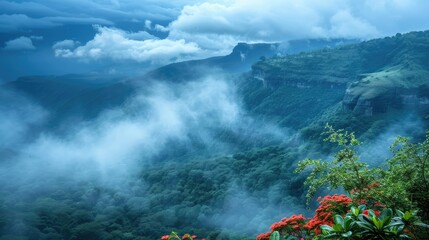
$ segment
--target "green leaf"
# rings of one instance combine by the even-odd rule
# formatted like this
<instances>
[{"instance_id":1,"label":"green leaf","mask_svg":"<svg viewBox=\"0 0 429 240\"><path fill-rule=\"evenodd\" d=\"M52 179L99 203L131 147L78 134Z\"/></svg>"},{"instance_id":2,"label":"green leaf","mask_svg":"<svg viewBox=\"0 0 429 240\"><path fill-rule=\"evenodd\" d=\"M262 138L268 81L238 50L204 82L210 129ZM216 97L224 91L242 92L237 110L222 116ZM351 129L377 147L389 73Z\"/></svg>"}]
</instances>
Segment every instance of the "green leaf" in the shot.
<instances>
[{"instance_id":1,"label":"green leaf","mask_svg":"<svg viewBox=\"0 0 429 240\"><path fill-rule=\"evenodd\" d=\"M336 232L342 232L342 226L339 224L335 224L334 223L333 228Z\"/></svg>"},{"instance_id":2,"label":"green leaf","mask_svg":"<svg viewBox=\"0 0 429 240\"><path fill-rule=\"evenodd\" d=\"M412 225L414 225L425 228L429 228L429 225L419 221L420 222L416 222Z\"/></svg>"},{"instance_id":3,"label":"green leaf","mask_svg":"<svg viewBox=\"0 0 429 240\"><path fill-rule=\"evenodd\" d=\"M270 240L280 240L280 235L278 231L274 231L270 236Z\"/></svg>"},{"instance_id":4,"label":"green leaf","mask_svg":"<svg viewBox=\"0 0 429 240\"><path fill-rule=\"evenodd\" d=\"M323 232L324 231L331 232L335 230L330 226L328 225L323 225L319 228L321 228Z\"/></svg>"},{"instance_id":5,"label":"green leaf","mask_svg":"<svg viewBox=\"0 0 429 240\"><path fill-rule=\"evenodd\" d=\"M403 214L403 219L407 220L406 221L410 220L413 216L413 214L411 212L407 211Z\"/></svg>"},{"instance_id":6,"label":"green leaf","mask_svg":"<svg viewBox=\"0 0 429 240\"><path fill-rule=\"evenodd\" d=\"M360 227L365 229L369 231L373 231L374 230L373 225L366 222L362 222L360 221L356 223L360 226Z\"/></svg>"},{"instance_id":7,"label":"green leaf","mask_svg":"<svg viewBox=\"0 0 429 240\"><path fill-rule=\"evenodd\" d=\"M414 239L412 237L406 234L401 234L400 236L401 240L403 238L410 239Z\"/></svg>"},{"instance_id":8,"label":"green leaf","mask_svg":"<svg viewBox=\"0 0 429 240\"><path fill-rule=\"evenodd\" d=\"M284 240L300 240L296 237L291 235L289 236Z\"/></svg>"},{"instance_id":9,"label":"green leaf","mask_svg":"<svg viewBox=\"0 0 429 240\"><path fill-rule=\"evenodd\" d=\"M360 205L359 207L358 205L359 213L361 213L366 209L366 205Z\"/></svg>"},{"instance_id":10,"label":"green leaf","mask_svg":"<svg viewBox=\"0 0 429 240\"><path fill-rule=\"evenodd\" d=\"M349 230L356 224L354 219L353 219L349 217L347 217L346 219L345 217L344 224L344 230L347 230L345 231Z\"/></svg>"},{"instance_id":11,"label":"green leaf","mask_svg":"<svg viewBox=\"0 0 429 240\"><path fill-rule=\"evenodd\" d=\"M346 237L344 238L348 238L352 236L352 231L348 231L348 232L342 234L341 236Z\"/></svg>"},{"instance_id":12,"label":"green leaf","mask_svg":"<svg viewBox=\"0 0 429 240\"><path fill-rule=\"evenodd\" d=\"M339 224L343 229L344 225L344 221L342 217L343 216L337 215L335 215L334 218L334 223Z\"/></svg>"},{"instance_id":13,"label":"green leaf","mask_svg":"<svg viewBox=\"0 0 429 240\"><path fill-rule=\"evenodd\" d=\"M359 209L355 207L352 207L351 209L351 213L355 216L357 217L359 214Z\"/></svg>"}]
</instances>

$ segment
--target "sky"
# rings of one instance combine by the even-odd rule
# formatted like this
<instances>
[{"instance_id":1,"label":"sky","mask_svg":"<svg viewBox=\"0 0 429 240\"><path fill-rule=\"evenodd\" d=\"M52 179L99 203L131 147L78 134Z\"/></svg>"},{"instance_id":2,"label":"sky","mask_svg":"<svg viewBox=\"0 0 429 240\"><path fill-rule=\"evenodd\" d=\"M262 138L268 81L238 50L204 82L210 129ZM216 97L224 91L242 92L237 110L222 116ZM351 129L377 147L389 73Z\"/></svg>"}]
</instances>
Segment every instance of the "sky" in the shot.
<instances>
[{"instance_id":1,"label":"sky","mask_svg":"<svg viewBox=\"0 0 429 240\"><path fill-rule=\"evenodd\" d=\"M73 73L102 73L109 74L134 70L137 75L151 68L174 62L228 54L238 42L282 42L294 39L325 38L369 39L402 33L429 29L429 1L425 0L273 0L214 0L208 1L194 0L48 0L0 0L0 82L10 81L21 75L43 75Z\"/></svg>"}]
</instances>

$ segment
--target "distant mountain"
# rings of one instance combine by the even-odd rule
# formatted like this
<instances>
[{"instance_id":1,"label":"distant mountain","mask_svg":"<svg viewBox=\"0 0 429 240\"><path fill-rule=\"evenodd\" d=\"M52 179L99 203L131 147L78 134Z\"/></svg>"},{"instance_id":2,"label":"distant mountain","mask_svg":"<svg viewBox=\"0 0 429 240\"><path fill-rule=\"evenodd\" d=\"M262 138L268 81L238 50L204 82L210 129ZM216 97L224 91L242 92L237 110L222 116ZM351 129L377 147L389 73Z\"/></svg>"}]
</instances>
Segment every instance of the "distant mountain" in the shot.
<instances>
[{"instance_id":1,"label":"distant mountain","mask_svg":"<svg viewBox=\"0 0 429 240\"><path fill-rule=\"evenodd\" d=\"M297 40L279 44L251 44L239 43L229 55L170 64L150 72L143 76L130 78L94 75L37 76L20 78L0 86L26 95L52 112L52 120L50 126L60 126L64 120L88 119L96 117L101 111L123 105L127 99L142 90L138 86L146 85L153 81L161 81L169 83L180 83L196 80L208 75L235 75L235 80L241 73L251 70L250 74L245 74L238 78L239 91L248 110L259 118L295 129L307 128L315 125L320 126L312 130L318 131L323 121L336 123L340 126L353 128L366 132L374 123L372 118L359 119L364 116L368 117L380 113L389 113L403 108L414 109L425 112L428 105L428 67L426 63L429 56L429 32L425 31L406 34L354 44L357 40ZM355 120L356 126L347 123Z\"/></svg>"},{"instance_id":2,"label":"distant mountain","mask_svg":"<svg viewBox=\"0 0 429 240\"><path fill-rule=\"evenodd\" d=\"M281 44L268 44L264 43L256 44L239 43L229 55L199 60L188 61L170 64L159 68L143 76L125 77L121 76L92 74L88 75L71 74L60 76L28 76L0 85L1 89L8 89L25 95L49 110L53 119L49 126L55 126L67 119L87 119L95 117L104 110L122 105L126 99L140 91L139 86L149 84L150 80L173 82L191 81L206 76L210 73L215 74L239 74L250 70L252 65L262 58L267 58L277 55L281 55L310 50L329 47L355 42L355 40L348 40L338 39L336 40L296 40Z\"/></svg>"},{"instance_id":3,"label":"distant mountain","mask_svg":"<svg viewBox=\"0 0 429 240\"><path fill-rule=\"evenodd\" d=\"M276 56L281 56L316 50L326 48L334 48L339 46L358 42L358 40L334 39L310 39L306 40L293 40L282 43L274 43L270 44L266 43L253 44L241 43L237 44L229 55L200 60L188 61L170 64L159 68L147 74L146 77L159 80L176 81L187 81L205 76L209 73L215 74L224 73L242 73L250 70L252 65L260 60Z\"/></svg>"},{"instance_id":4,"label":"distant mountain","mask_svg":"<svg viewBox=\"0 0 429 240\"><path fill-rule=\"evenodd\" d=\"M428 116L429 102L429 66L427 62L429 58L429 31L424 31L372 40L356 44L343 46L332 49L325 49L293 55L280 57L275 57L261 61L253 65L251 75L243 80L241 87L247 106L257 115L272 119L286 126L305 127L313 125L320 125L324 122L328 122L360 132L369 132L373 126L388 126L391 121L399 121L400 117L412 114L422 117L422 121L427 122L424 116Z\"/></svg>"},{"instance_id":5,"label":"distant mountain","mask_svg":"<svg viewBox=\"0 0 429 240\"><path fill-rule=\"evenodd\" d=\"M46 122L50 129L54 129L69 120L83 120L96 117L103 110L119 106L136 90L130 83L125 83L123 77L104 75L83 75L71 74L60 76L31 76L18 78L17 80L1 85L1 89L23 95L40 106L49 111L50 121Z\"/></svg>"}]
</instances>

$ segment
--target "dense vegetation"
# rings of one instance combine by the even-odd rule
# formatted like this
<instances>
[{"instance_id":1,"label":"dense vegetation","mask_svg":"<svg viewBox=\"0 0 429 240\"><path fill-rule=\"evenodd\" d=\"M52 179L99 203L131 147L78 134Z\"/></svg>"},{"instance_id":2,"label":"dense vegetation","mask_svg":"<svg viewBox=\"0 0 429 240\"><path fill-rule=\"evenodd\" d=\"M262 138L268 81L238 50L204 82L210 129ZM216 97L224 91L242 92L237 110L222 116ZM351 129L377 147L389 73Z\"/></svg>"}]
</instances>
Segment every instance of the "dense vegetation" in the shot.
<instances>
[{"instance_id":1,"label":"dense vegetation","mask_svg":"<svg viewBox=\"0 0 429 240\"><path fill-rule=\"evenodd\" d=\"M285 218L271 226L271 232L259 235L258 240L280 239L284 238L317 239L423 239L429 236L429 225L422 223L420 217L427 221L429 211L427 207L428 192L429 156L429 132L427 132L426 139L421 143L411 144L407 138L399 137L391 147L394 155L387 163L387 167L370 167L360 160L355 148L360 144L353 133L341 130L336 130L327 124L326 141L337 143L341 148L331 162L307 159L298 163L297 172L301 172L311 166L311 172L304 183L310 186L307 195L307 200L311 200L319 188L326 186L334 190L341 190L346 192L348 196L343 195L326 196L322 199L314 217L306 220L302 215ZM404 212L399 209L415 210Z\"/></svg>"},{"instance_id":2,"label":"dense vegetation","mask_svg":"<svg viewBox=\"0 0 429 240\"><path fill-rule=\"evenodd\" d=\"M252 227L262 227L282 215L274 206L284 209L294 205L305 211L302 205L304 191L303 184L304 178L293 173L292 165L298 154L295 150L277 146L246 152L227 157L190 162L185 164L177 163L168 163L161 166L145 167L141 174L126 184L127 189L114 189L98 187L92 183L83 182L73 186L70 182L52 183L49 192L34 193L31 197L23 198L17 194L14 198L7 198L2 204L2 231L5 239L11 239L11 236L32 236L36 239L126 239L155 239L162 233L168 232L172 229L178 229L209 237L223 236L229 239L235 239L221 229L236 229L238 233L253 231ZM71 186L64 192L64 184ZM237 221L238 217L244 221Z\"/></svg>"},{"instance_id":3,"label":"dense vegetation","mask_svg":"<svg viewBox=\"0 0 429 240\"><path fill-rule=\"evenodd\" d=\"M372 138L382 132L395 121L402 121L401 116L425 116L429 115L428 105L429 73L428 65L423 63L429 58L429 31L411 33L367 41L359 44L348 45L333 49L325 49L283 57L276 57L260 61L253 66L251 75L242 83L241 90L244 94L244 102L253 113L289 127L297 128L309 137L318 136L327 121L337 127L354 131L359 135ZM427 119L422 119L427 124L423 128L428 128Z\"/></svg>"}]
</instances>

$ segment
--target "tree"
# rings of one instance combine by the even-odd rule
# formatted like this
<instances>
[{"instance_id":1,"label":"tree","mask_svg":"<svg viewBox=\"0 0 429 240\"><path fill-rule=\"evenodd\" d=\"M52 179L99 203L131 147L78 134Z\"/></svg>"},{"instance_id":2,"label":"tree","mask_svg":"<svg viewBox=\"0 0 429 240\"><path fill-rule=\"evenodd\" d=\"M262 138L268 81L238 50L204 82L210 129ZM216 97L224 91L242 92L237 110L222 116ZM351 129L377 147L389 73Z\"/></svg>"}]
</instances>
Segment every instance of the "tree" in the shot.
<instances>
[{"instance_id":1,"label":"tree","mask_svg":"<svg viewBox=\"0 0 429 240\"><path fill-rule=\"evenodd\" d=\"M360 201L364 200L366 197L363 190L367 188L370 184L376 180L380 173L378 169L369 169L367 164L358 160L359 159L356 148L360 143L356 138L354 133L342 130L335 130L331 125L326 125L327 131L322 134L328 136L323 140L338 144L341 149L337 152L333 161L326 161L310 159L306 159L298 163L298 166L295 172L299 173L308 168L312 168L312 169L304 184L310 186L306 196L308 205L310 201L321 187L326 186L331 189L335 189L342 188L350 195L355 192L356 196L355 200Z\"/></svg>"},{"instance_id":2,"label":"tree","mask_svg":"<svg viewBox=\"0 0 429 240\"><path fill-rule=\"evenodd\" d=\"M334 189L341 188L349 194L355 203L360 204L366 204L371 207L375 204L382 204L387 207L394 209L419 209L422 217L425 222L429 219L429 210L427 207L427 199L429 199L429 131L427 132L425 140L420 143L412 143L409 138L402 137L398 137L392 145L391 150L394 156L386 162L384 166L370 168L364 162L360 161L356 148L360 143L355 137L355 133L342 130L335 130L331 125L326 125L327 131L322 134L327 135L325 140L337 144L340 148L333 161L327 161L308 159L299 162L296 172L303 172L306 168L311 168L310 173L305 182L309 187L307 195L307 203L313 198L317 190L324 186Z\"/></svg>"}]
</instances>

